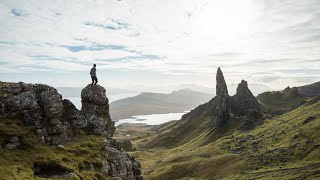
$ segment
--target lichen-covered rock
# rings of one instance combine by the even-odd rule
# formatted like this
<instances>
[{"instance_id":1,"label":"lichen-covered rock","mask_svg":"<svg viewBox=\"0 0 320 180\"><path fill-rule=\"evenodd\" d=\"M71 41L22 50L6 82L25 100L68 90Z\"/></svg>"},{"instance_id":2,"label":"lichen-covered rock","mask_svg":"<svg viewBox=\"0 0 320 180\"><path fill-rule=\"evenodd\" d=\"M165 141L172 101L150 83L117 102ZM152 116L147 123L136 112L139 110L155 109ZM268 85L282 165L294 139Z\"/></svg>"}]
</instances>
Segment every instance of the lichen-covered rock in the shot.
<instances>
[{"instance_id":1,"label":"lichen-covered rock","mask_svg":"<svg viewBox=\"0 0 320 180\"><path fill-rule=\"evenodd\" d=\"M8 141L8 142L5 146L6 149L14 149L18 148L19 144L20 146L20 141L19 137L15 136L11 137Z\"/></svg>"},{"instance_id":2,"label":"lichen-covered rock","mask_svg":"<svg viewBox=\"0 0 320 180\"><path fill-rule=\"evenodd\" d=\"M104 169L102 171L106 174L111 175L109 176L119 177L122 179L143 179L141 175L141 166L139 162L135 160L134 156L129 155L122 152L114 148L107 146L106 145L105 150L105 151L108 157L108 162L104 162L104 166L103 164Z\"/></svg>"},{"instance_id":3,"label":"lichen-covered rock","mask_svg":"<svg viewBox=\"0 0 320 180\"><path fill-rule=\"evenodd\" d=\"M63 113L63 109L62 98L60 94L59 95L57 91L45 91L41 93L41 104L43 105L46 116L52 118L57 117L61 117L62 113Z\"/></svg>"},{"instance_id":4,"label":"lichen-covered rock","mask_svg":"<svg viewBox=\"0 0 320 180\"><path fill-rule=\"evenodd\" d=\"M92 86L89 84L81 91L82 105L81 113L84 115L87 121L87 129L95 134L105 134L112 138L113 135L115 130L114 123L111 119L109 112L109 106L108 99L106 96L106 91L102 86L98 85Z\"/></svg>"},{"instance_id":5,"label":"lichen-covered rock","mask_svg":"<svg viewBox=\"0 0 320 180\"><path fill-rule=\"evenodd\" d=\"M92 164L93 171L100 171L105 178L112 176L117 179L143 179L141 175L141 167L139 162L134 159L134 157L123 152L120 143L111 138L115 130L114 123L111 119L109 113L109 104L105 89L98 85L92 87L89 85L83 89L81 94L82 100L82 108L80 112L69 100L63 99L55 88L45 85L40 84L12 83L4 83L0 82L0 115L9 118L17 118L21 119L25 126L34 126L36 134L42 138L44 144L53 145L57 145L61 147L65 143L71 140L75 140L84 135L92 134L101 136L105 141L104 145L100 148L108 155L108 159L101 159L101 165L95 169ZM13 149L20 147L20 138L15 136L7 140L7 144L4 144L4 148ZM77 179L71 172L67 177Z\"/></svg>"}]
</instances>

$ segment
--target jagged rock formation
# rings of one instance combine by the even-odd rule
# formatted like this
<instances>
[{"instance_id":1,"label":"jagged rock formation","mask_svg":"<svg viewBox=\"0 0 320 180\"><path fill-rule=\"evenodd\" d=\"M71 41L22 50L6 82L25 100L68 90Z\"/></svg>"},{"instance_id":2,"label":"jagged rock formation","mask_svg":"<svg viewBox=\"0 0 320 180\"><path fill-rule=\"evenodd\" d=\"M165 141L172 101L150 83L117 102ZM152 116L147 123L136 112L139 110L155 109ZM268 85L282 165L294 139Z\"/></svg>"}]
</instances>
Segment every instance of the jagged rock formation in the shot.
<instances>
[{"instance_id":1,"label":"jagged rock formation","mask_svg":"<svg viewBox=\"0 0 320 180\"><path fill-rule=\"evenodd\" d=\"M89 134L106 135L111 138L115 129L114 124L111 119L109 113L109 107L108 100L106 96L106 92L104 88L98 85L91 88L89 85L82 90L82 103L83 105L81 111L78 111L72 103L68 100L63 100L62 97L55 88L46 85L38 84L13 83L1 88L3 93L1 99L2 115L11 118L20 118L28 125L35 125L37 129L37 133L41 136L46 144L51 144L53 145L62 144L79 134ZM73 130L70 132L67 130Z\"/></svg>"},{"instance_id":2,"label":"jagged rock formation","mask_svg":"<svg viewBox=\"0 0 320 180\"><path fill-rule=\"evenodd\" d=\"M191 119L197 116L202 115L208 115L212 117L211 124L210 122L211 127L220 127L227 123L231 116L235 115L235 117L245 117L245 121L243 125L243 129L247 129L253 126L259 122L263 115L261 106L256 98L249 89L246 81L242 80L237 89L237 93L233 96L229 96L227 86L222 72L219 67L217 71L216 82L216 96L211 100L207 103L196 108L189 113L183 116L182 119Z\"/></svg>"},{"instance_id":3,"label":"jagged rock formation","mask_svg":"<svg viewBox=\"0 0 320 180\"><path fill-rule=\"evenodd\" d=\"M216 80L216 96L213 101L213 107L212 105L213 115L212 126L218 126L218 127L223 125L227 119L229 119L230 114L229 105L229 97L226 83L222 72L220 68L220 66L217 71Z\"/></svg>"},{"instance_id":4,"label":"jagged rock formation","mask_svg":"<svg viewBox=\"0 0 320 180\"><path fill-rule=\"evenodd\" d=\"M216 80L216 96L228 96L228 91L227 86L222 72L220 68L220 66L217 71Z\"/></svg>"},{"instance_id":5,"label":"jagged rock formation","mask_svg":"<svg viewBox=\"0 0 320 180\"><path fill-rule=\"evenodd\" d=\"M233 96L231 97L231 101L230 106L231 104L232 113L236 115L237 116L251 116L255 114L261 114L261 106L256 98L249 89L248 86L247 82L244 80L242 80L237 89L237 93Z\"/></svg>"},{"instance_id":6,"label":"jagged rock formation","mask_svg":"<svg viewBox=\"0 0 320 180\"><path fill-rule=\"evenodd\" d=\"M114 123L111 119L109 113L109 104L105 89L98 85L92 87L89 85L83 89L81 94L82 100L82 107L81 111L77 110L73 104L68 100L62 98L55 88L41 84L28 84L20 82L18 83L1 83L0 90L0 116L7 118L21 119L25 126L30 126L35 127L35 133L40 136L44 143L51 145L60 145L70 141L76 140L84 135L98 135L105 138L105 146L100 148L104 149L109 158L101 161L102 166L101 171L106 177L111 176L122 179L142 179L141 174L140 166L139 162L135 160L133 156L123 153L117 142L111 138L115 130ZM12 137L8 145L8 149L13 148L18 144L17 137Z\"/></svg>"}]
</instances>

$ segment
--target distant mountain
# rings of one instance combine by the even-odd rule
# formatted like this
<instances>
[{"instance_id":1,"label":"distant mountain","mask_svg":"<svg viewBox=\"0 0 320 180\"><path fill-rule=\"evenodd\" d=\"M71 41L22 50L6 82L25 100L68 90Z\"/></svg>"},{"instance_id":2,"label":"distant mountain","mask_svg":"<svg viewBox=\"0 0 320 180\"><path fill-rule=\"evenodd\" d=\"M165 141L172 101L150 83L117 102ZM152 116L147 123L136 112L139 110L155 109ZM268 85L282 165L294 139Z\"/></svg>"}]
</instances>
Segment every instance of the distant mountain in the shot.
<instances>
[{"instance_id":1,"label":"distant mountain","mask_svg":"<svg viewBox=\"0 0 320 180\"><path fill-rule=\"evenodd\" d=\"M123 99L115 101L110 104L111 116L113 120L117 120L130 117L136 115L144 115L160 113L174 113L188 111L197 106L210 100L213 96L213 94L204 93L200 92L193 91L189 89L183 89L176 91L174 91L168 94L158 93L144 92L136 96Z\"/></svg>"},{"instance_id":2,"label":"distant mountain","mask_svg":"<svg viewBox=\"0 0 320 180\"><path fill-rule=\"evenodd\" d=\"M194 91L206 93L211 94L215 94L215 88L204 86L193 84L181 84L183 85L179 85L178 88L179 89L189 89Z\"/></svg>"}]
</instances>

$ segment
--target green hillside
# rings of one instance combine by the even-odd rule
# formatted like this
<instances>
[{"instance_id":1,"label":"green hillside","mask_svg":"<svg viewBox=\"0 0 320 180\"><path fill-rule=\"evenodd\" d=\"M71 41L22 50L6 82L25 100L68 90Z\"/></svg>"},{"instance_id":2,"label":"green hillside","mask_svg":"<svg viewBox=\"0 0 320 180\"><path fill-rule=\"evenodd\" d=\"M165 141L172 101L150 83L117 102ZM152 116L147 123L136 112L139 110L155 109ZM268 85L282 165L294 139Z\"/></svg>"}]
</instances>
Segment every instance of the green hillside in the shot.
<instances>
[{"instance_id":1,"label":"green hillside","mask_svg":"<svg viewBox=\"0 0 320 180\"><path fill-rule=\"evenodd\" d=\"M179 135L179 130L177 130L177 123L170 124L149 138L143 139L135 143L139 150L133 153L141 161L144 171L144 176L148 179L178 179L187 177L209 179L207 178L246 179L315 179L320 178L320 102L318 98L305 104L298 108L284 114L271 119L267 119L253 130L240 131L237 127L220 137L211 134L221 134L205 128L207 121L204 117L200 117L192 123L193 129L199 129L196 134L190 134L187 138L175 141ZM152 142L162 141L152 148ZM170 150L164 147L172 147ZM171 142L177 141L177 144Z\"/></svg>"},{"instance_id":2,"label":"green hillside","mask_svg":"<svg viewBox=\"0 0 320 180\"><path fill-rule=\"evenodd\" d=\"M316 82L308 85L297 87L298 90L300 94L304 96L305 97L312 98L316 96L320 95L320 82Z\"/></svg>"},{"instance_id":3,"label":"green hillside","mask_svg":"<svg viewBox=\"0 0 320 180\"><path fill-rule=\"evenodd\" d=\"M20 138L20 148L15 149L5 148L0 148L0 179L41 179L49 177L55 179L65 179L65 176L72 172L76 175L70 175L69 179L103 179L100 169L91 170L92 166L101 167L101 158L108 158L107 155L102 148L104 141L101 136L93 136L95 135L80 138L76 141L68 143L63 147L50 146L44 144L39 136L34 135L32 127L26 128L19 119L17 120L0 118L0 144L3 145L8 138L14 136ZM38 172L37 167L41 167Z\"/></svg>"},{"instance_id":4,"label":"green hillside","mask_svg":"<svg viewBox=\"0 0 320 180\"><path fill-rule=\"evenodd\" d=\"M276 112L277 113L281 113L292 109L298 106L305 101L305 97L300 94L297 88L293 88L287 87L287 88L281 91L264 92L264 93L258 95L257 98L258 99L260 104L264 107L266 111Z\"/></svg>"}]
</instances>

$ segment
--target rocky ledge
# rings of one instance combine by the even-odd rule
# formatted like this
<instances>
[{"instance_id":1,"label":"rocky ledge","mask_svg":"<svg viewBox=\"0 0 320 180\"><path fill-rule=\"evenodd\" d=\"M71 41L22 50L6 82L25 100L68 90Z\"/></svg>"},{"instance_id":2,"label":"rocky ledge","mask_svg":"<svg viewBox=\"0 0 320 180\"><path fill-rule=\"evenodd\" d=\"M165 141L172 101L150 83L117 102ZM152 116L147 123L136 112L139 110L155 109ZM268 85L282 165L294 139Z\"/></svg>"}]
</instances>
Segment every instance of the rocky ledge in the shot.
<instances>
[{"instance_id":1,"label":"rocky ledge","mask_svg":"<svg viewBox=\"0 0 320 180\"><path fill-rule=\"evenodd\" d=\"M76 141L87 135L93 135L105 138L105 143L102 148L108 155L109 159L101 159L102 166L101 170L105 177L111 176L121 179L142 179L140 163L132 156L123 152L119 143L112 139L113 134L115 130L114 122L110 119L108 98L106 96L106 91L103 87L98 85L91 87L91 85L86 86L81 92L82 104L82 109L78 110L69 100L63 99L61 94L54 88L43 84L27 84L22 82L16 83L8 83L0 82L0 117L8 119L20 119L23 123L25 127L33 127L35 134L41 137L43 143L48 145L63 146L66 142ZM9 150L20 145L16 137L10 137L15 143L8 144ZM18 144L14 147L11 144Z\"/></svg>"}]
</instances>

